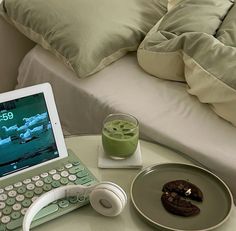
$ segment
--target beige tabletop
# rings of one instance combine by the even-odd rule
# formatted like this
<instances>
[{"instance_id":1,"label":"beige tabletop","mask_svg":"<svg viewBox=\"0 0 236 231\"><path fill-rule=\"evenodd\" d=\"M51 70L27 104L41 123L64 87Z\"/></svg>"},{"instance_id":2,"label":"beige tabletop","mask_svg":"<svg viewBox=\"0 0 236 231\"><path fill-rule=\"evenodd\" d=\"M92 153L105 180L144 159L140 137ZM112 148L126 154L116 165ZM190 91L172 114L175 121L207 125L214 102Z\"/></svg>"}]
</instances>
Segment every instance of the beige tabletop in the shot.
<instances>
[{"instance_id":1,"label":"beige tabletop","mask_svg":"<svg viewBox=\"0 0 236 231\"><path fill-rule=\"evenodd\" d=\"M98 214L88 205L56 219L35 228L34 231L66 231L64 230L73 231L130 231L141 231L158 230L145 222L136 212L131 202L129 193L131 184L133 179L141 169L100 169L97 167L98 155L97 151L99 145L101 145L101 136L79 136L75 137L66 138L66 146L71 149L78 155L81 160L100 181L111 181L121 186L126 192L128 196L128 203L121 215L113 218L108 218ZM170 162L193 164L193 162L182 155L163 146L140 140L143 163L143 167L146 167L155 164ZM235 206L230 217L220 228L214 230L217 231L233 231L236 226L236 211Z\"/></svg>"}]
</instances>

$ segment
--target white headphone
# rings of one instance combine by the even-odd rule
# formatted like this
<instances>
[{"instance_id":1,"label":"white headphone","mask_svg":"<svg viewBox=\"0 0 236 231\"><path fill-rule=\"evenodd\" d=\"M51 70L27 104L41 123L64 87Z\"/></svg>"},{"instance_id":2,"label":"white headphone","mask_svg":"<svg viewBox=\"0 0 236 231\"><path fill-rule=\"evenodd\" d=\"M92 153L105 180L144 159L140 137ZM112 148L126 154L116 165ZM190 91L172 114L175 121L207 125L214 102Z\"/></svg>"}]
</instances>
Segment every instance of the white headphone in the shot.
<instances>
[{"instance_id":1,"label":"white headphone","mask_svg":"<svg viewBox=\"0 0 236 231\"><path fill-rule=\"evenodd\" d=\"M116 216L120 214L124 208L127 202L127 196L123 189L119 186L111 182L102 182L92 186L87 187L82 185L70 185L57 188L46 193L41 196L36 200L33 203L28 209L24 217L23 224L23 231L29 231L31 223L35 215L44 207L50 203L59 199L76 196L78 197L82 196L89 196L90 203L93 208L99 213L105 216Z\"/></svg>"}]
</instances>

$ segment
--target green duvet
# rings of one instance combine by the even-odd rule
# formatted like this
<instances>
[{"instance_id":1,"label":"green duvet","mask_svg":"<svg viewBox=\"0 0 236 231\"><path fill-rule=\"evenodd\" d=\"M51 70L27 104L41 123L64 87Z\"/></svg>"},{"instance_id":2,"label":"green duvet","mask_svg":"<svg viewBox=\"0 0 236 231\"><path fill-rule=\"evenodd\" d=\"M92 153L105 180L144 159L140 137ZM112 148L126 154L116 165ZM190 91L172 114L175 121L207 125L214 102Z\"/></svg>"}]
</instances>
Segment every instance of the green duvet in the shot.
<instances>
[{"instance_id":1,"label":"green duvet","mask_svg":"<svg viewBox=\"0 0 236 231\"><path fill-rule=\"evenodd\" d=\"M165 79L179 81L186 81L189 87L188 92L193 95L197 96L201 102L208 103L218 115L236 125L236 7L233 0L189 0L175 1L171 0L172 8L164 16L150 31L140 46L138 52L138 60L143 69L152 75Z\"/></svg>"}]
</instances>

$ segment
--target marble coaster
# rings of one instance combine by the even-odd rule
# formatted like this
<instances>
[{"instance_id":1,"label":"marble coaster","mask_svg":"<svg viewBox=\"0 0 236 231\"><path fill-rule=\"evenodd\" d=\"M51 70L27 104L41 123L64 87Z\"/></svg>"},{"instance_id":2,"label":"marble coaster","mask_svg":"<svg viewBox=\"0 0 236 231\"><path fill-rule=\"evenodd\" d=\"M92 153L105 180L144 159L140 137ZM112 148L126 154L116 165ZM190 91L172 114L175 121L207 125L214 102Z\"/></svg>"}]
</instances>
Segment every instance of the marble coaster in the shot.
<instances>
[{"instance_id":1,"label":"marble coaster","mask_svg":"<svg viewBox=\"0 0 236 231\"><path fill-rule=\"evenodd\" d=\"M120 160L115 160L108 157L104 152L102 145L99 145L98 148L98 167L101 168L141 168L142 166L142 159L140 145L139 142L136 150L134 154L128 158Z\"/></svg>"}]
</instances>

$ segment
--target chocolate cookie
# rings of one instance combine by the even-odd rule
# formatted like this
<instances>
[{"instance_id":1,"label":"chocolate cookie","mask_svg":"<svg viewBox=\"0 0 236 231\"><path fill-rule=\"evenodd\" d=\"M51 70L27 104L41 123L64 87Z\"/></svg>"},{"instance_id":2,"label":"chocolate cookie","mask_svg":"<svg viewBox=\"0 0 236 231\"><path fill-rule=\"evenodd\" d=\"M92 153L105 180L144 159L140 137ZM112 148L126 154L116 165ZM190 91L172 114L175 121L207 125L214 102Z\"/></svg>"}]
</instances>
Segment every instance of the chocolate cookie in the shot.
<instances>
[{"instance_id":1,"label":"chocolate cookie","mask_svg":"<svg viewBox=\"0 0 236 231\"><path fill-rule=\"evenodd\" d=\"M204 201L203 200L203 194L201 190L195 185L187 181L183 180L174 180L176 181L172 181L165 184L164 185L162 189L163 193L161 199L163 205L166 210L174 214L182 216L190 216L197 215L200 211L200 209L189 201L189 200L186 199L191 199L200 202Z\"/></svg>"},{"instance_id":2,"label":"chocolate cookie","mask_svg":"<svg viewBox=\"0 0 236 231\"><path fill-rule=\"evenodd\" d=\"M179 195L183 197L189 198L193 200L199 201L199 202L203 201L203 194L201 190L195 185L187 181L183 180L176 180L167 183L164 185L162 191L165 192L175 192Z\"/></svg>"},{"instance_id":3,"label":"chocolate cookie","mask_svg":"<svg viewBox=\"0 0 236 231\"><path fill-rule=\"evenodd\" d=\"M168 193L170 192L165 192L164 194L163 192L161 199L162 203L166 210L174 214L182 216L190 216L197 215L200 211L200 210L197 206L193 205L190 201L185 200L185 199L174 192Z\"/></svg>"}]
</instances>

